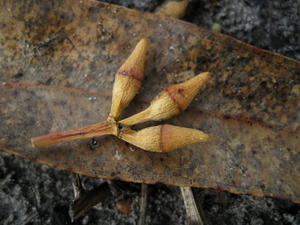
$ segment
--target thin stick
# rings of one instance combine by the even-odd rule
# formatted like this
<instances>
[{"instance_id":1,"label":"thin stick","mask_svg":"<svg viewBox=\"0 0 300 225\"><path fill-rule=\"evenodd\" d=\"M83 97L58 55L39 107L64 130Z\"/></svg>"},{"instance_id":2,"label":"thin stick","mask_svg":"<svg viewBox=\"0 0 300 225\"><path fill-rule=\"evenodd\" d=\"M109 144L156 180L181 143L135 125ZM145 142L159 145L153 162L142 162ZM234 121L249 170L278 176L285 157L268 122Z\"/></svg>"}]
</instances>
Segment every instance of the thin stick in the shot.
<instances>
[{"instance_id":1,"label":"thin stick","mask_svg":"<svg viewBox=\"0 0 300 225\"><path fill-rule=\"evenodd\" d=\"M116 133L117 129L116 125L107 121L106 121L88 126L82 128L64 131L60 132L52 133L47 135L36 137L31 139L32 146L35 147L43 147L48 146L54 144L75 140L90 138L100 136L112 134Z\"/></svg>"},{"instance_id":2,"label":"thin stick","mask_svg":"<svg viewBox=\"0 0 300 225\"><path fill-rule=\"evenodd\" d=\"M74 202L71 206L69 212L70 218L71 216L72 221L74 221L85 215L91 208L100 202L103 202L108 198L112 196L108 185L106 181L99 186L89 191L82 192L80 195Z\"/></svg>"},{"instance_id":3,"label":"thin stick","mask_svg":"<svg viewBox=\"0 0 300 225\"><path fill-rule=\"evenodd\" d=\"M146 184L142 184L141 194L140 209L140 214L139 218L138 225L144 225L144 224L146 213L147 200L148 194L148 185Z\"/></svg>"},{"instance_id":4,"label":"thin stick","mask_svg":"<svg viewBox=\"0 0 300 225\"><path fill-rule=\"evenodd\" d=\"M73 182L72 182L74 194L74 199L77 200L85 191L82 185L81 180L78 174L73 174Z\"/></svg>"},{"instance_id":5,"label":"thin stick","mask_svg":"<svg viewBox=\"0 0 300 225\"><path fill-rule=\"evenodd\" d=\"M204 225L204 223L202 218L200 214L196 203L194 197L192 190L190 187L180 187L182 195L186 209L188 223L186 224L191 225Z\"/></svg>"}]
</instances>

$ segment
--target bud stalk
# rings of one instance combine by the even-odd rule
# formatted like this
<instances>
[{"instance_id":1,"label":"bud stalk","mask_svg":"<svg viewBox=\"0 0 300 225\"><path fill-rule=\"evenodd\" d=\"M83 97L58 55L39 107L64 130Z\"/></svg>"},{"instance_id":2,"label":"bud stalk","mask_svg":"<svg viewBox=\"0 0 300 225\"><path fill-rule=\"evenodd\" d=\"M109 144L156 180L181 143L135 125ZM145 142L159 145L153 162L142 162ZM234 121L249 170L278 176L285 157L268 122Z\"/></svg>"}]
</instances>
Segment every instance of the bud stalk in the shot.
<instances>
[{"instance_id":1,"label":"bud stalk","mask_svg":"<svg viewBox=\"0 0 300 225\"><path fill-rule=\"evenodd\" d=\"M100 123L95 124L85 127L77 129L69 130L60 132L52 133L47 135L31 138L31 142L33 147L45 147L50 145L69 141L89 138L113 134L113 135L117 135L117 129L116 124L105 121Z\"/></svg>"}]
</instances>

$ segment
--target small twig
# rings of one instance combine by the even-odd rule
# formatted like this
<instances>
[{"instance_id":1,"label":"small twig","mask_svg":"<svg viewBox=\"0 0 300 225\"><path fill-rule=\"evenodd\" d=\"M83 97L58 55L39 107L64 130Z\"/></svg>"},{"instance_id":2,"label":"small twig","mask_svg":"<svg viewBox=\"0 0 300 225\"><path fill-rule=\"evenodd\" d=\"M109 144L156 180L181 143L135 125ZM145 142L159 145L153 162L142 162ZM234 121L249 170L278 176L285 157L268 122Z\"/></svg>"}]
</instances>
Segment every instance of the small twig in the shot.
<instances>
[{"instance_id":1,"label":"small twig","mask_svg":"<svg viewBox=\"0 0 300 225\"><path fill-rule=\"evenodd\" d=\"M76 189L74 188L75 195L75 199L77 197L71 206L69 212L72 221L74 221L85 215L91 208L100 202L102 202L108 198L112 196L111 195L110 189L107 182L106 182L104 183L103 183L99 186L95 188L90 191L81 191L77 192L79 187L81 186L82 188L81 183L79 186L75 185L73 186L77 186ZM76 196L78 192L79 194L80 192L79 196Z\"/></svg>"},{"instance_id":2,"label":"small twig","mask_svg":"<svg viewBox=\"0 0 300 225\"><path fill-rule=\"evenodd\" d=\"M77 200L84 192L85 191L82 185L80 177L78 174L73 174L73 177L74 181L72 182L74 194L74 199Z\"/></svg>"},{"instance_id":3,"label":"small twig","mask_svg":"<svg viewBox=\"0 0 300 225\"><path fill-rule=\"evenodd\" d=\"M141 192L140 209L140 216L139 218L138 225L144 225L145 218L146 214L147 201L148 193L148 185L146 184L142 184Z\"/></svg>"},{"instance_id":4,"label":"small twig","mask_svg":"<svg viewBox=\"0 0 300 225\"><path fill-rule=\"evenodd\" d=\"M205 215L203 208L199 200L198 201L199 197L198 199L197 196L196 197L194 193L196 193L194 192L193 191L192 189L193 194L194 194L195 198L195 201L200 215L204 224L207 225L211 225L211 223Z\"/></svg>"},{"instance_id":5,"label":"small twig","mask_svg":"<svg viewBox=\"0 0 300 225\"><path fill-rule=\"evenodd\" d=\"M187 218L188 222L187 224L190 225L205 225L203 221L204 221L200 213L195 200L194 197L192 190L190 187L180 187L182 195L186 209ZM203 214L203 211L202 212Z\"/></svg>"}]
</instances>

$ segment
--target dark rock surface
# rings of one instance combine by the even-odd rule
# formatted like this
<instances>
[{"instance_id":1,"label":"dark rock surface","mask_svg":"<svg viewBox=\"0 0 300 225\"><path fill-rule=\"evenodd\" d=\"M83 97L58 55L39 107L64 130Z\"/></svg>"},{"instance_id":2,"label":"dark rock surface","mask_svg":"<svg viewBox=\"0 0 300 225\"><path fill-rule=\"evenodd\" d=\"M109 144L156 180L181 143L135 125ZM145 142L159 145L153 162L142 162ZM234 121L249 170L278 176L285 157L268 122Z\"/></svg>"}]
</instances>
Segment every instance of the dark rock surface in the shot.
<instances>
[{"instance_id":1,"label":"dark rock surface","mask_svg":"<svg viewBox=\"0 0 300 225\"><path fill-rule=\"evenodd\" d=\"M214 23L220 24L222 33L230 35L242 41L253 45L257 47L270 50L287 56L293 58L300 59L300 25L299 20L300 0L283 0L275 1L267 0L263 1L255 0L216 0L212 1L200 0L194 0L190 6L185 19L188 21L207 28L211 28Z\"/></svg>"},{"instance_id":2,"label":"dark rock surface","mask_svg":"<svg viewBox=\"0 0 300 225\"><path fill-rule=\"evenodd\" d=\"M292 0L260 1L254 0L193 0L190 5L185 20L205 27L209 29L218 27L222 33L228 34L240 40L296 59L300 59L300 0ZM73 198L72 177L70 173L38 164L1 153L0 158L0 224L28 225L33 224L71 224L68 214L68 208ZM287 201L270 198L260 198L249 196L236 195L207 189L196 189L197 200L201 202L208 220L213 224L239 224L244 225L288 224L295 225L300 224L300 205ZM185 224L185 213L180 193L179 188L162 185L150 185L149 202L147 209L146 224ZM132 209L128 215L121 214L116 208L115 202L119 199L111 199L103 205L91 210L87 216L75 224L136 224L139 214L139 192L129 192L122 195L130 196L132 203ZM124 1L112 0L107 2L121 4L128 7L149 11L153 11L162 1L154 0L128 0ZM85 177L81 177L88 190L100 184L102 180Z\"/></svg>"}]
</instances>

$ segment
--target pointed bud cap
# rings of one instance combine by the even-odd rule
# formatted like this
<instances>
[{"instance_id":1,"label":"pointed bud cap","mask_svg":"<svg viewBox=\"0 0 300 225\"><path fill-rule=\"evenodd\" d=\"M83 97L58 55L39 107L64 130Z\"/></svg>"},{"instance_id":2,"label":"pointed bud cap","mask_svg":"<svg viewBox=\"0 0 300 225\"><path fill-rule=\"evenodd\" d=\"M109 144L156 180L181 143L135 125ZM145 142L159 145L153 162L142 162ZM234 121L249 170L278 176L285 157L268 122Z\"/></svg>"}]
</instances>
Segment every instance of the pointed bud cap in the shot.
<instances>
[{"instance_id":1,"label":"pointed bud cap","mask_svg":"<svg viewBox=\"0 0 300 225\"><path fill-rule=\"evenodd\" d=\"M160 126L155 126L143 129L139 131L135 131L128 129L130 130L121 131L119 137L123 140L136 146L148 151L159 152L169 152L174 150L180 148L197 143L204 142L208 140L209 136L203 132L199 131L199 130L181 127L170 125L158 125Z\"/></svg>"},{"instance_id":2,"label":"pointed bud cap","mask_svg":"<svg viewBox=\"0 0 300 225\"><path fill-rule=\"evenodd\" d=\"M183 111L189 106L193 99L199 91L206 83L210 77L210 73L208 72L204 72L182 83L168 87L165 90L176 104L181 112L182 111Z\"/></svg>"},{"instance_id":3,"label":"pointed bud cap","mask_svg":"<svg viewBox=\"0 0 300 225\"><path fill-rule=\"evenodd\" d=\"M117 73L122 75L132 77L140 81L143 79L144 73L144 66L146 53L147 51L148 43L147 39L141 39L135 47L132 53L122 65L119 69Z\"/></svg>"}]
</instances>

